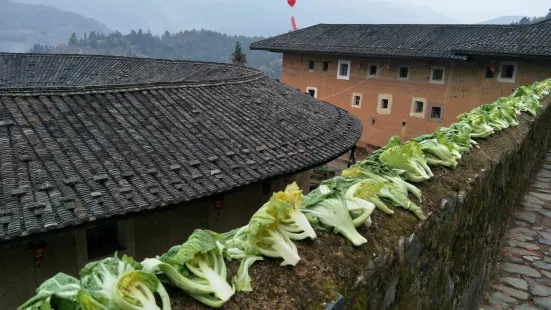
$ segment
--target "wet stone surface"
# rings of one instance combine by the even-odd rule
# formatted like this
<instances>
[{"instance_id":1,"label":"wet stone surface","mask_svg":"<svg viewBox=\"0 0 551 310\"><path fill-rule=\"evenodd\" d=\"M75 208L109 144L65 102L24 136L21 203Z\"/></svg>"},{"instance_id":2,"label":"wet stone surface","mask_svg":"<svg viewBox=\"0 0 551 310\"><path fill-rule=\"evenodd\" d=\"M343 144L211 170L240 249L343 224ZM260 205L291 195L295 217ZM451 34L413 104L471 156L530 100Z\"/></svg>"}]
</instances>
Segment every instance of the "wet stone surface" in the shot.
<instances>
[{"instance_id":1,"label":"wet stone surface","mask_svg":"<svg viewBox=\"0 0 551 310\"><path fill-rule=\"evenodd\" d=\"M512 226L508 231L502 252L503 256L499 270L499 276L492 285L488 286L484 301L478 309L500 309L523 310L551 309L551 248L551 153L548 153L545 163L524 199L513 216Z\"/></svg>"}]
</instances>

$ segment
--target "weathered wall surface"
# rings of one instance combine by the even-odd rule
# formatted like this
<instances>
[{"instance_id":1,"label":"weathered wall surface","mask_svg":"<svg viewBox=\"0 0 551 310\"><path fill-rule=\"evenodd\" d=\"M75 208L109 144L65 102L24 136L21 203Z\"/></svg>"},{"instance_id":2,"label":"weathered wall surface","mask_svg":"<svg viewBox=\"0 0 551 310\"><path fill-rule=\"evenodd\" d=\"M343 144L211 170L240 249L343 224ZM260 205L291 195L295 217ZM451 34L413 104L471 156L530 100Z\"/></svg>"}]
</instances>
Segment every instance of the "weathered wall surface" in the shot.
<instances>
[{"instance_id":1,"label":"weathered wall surface","mask_svg":"<svg viewBox=\"0 0 551 310\"><path fill-rule=\"evenodd\" d=\"M126 254L133 256L139 260L165 253L172 246L185 242L194 229L200 228L223 232L239 227L248 223L251 216L263 203L267 201L273 192L284 189L286 185L295 181L303 188L309 189L309 172L303 172L287 178L280 178L269 182L266 193L260 184L254 185L232 193L225 197L223 207L217 211L212 200L166 211L122 221L118 224L123 228L126 249L119 252L119 256ZM75 230L43 239L48 243L46 253L40 267L35 267L33 257L28 251L28 244L21 242L15 242L8 245L0 246L0 310L9 309L15 309L34 294L35 289L45 280L60 272L76 276L82 267L89 262L88 256L85 230Z\"/></svg>"},{"instance_id":2,"label":"weathered wall surface","mask_svg":"<svg viewBox=\"0 0 551 310\"><path fill-rule=\"evenodd\" d=\"M302 260L294 267L281 267L278 260L267 259L254 265L251 271L253 292L236 294L223 309L322 309L343 294L343 309L475 309L482 296L493 265L499 254L499 243L511 214L518 204L529 181L537 171L550 145L551 108L547 107L535 120L523 115L521 125L504 131L480 142L480 148L464 156L455 170L434 169L435 177L419 186L423 193L423 200L419 205L430 215L426 221L420 222L411 214L396 208L393 217L378 212L374 215L372 228L359 230L368 239L368 243L359 247L355 247L343 237L322 232L315 241L296 242ZM173 309L204 309L204 307L178 291L171 291ZM236 269L236 264L228 264L232 270Z\"/></svg>"},{"instance_id":3,"label":"weathered wall surface","mask_svg":"<svg viewBox=\"0 0 551 310\"><path fill-rule=\"evenodd\" d=\"M478 59L472 62L457 60L431 60L425 65L424 60L357 57L340 57L329 55L306 55L285 53L283 59L281 81L306 93L308 87L317 88L317 97L348 111L360 119L363 125L363 134L358 144L384 145L392 135L399 135L405 139L415 137L432 131L439 126L446 126L456 121L456 115L471 110L477 106L495 101L499 97L510 95L513 88L551 77L551 60L527 61L512 59L497 59L497 68L493 78L485 78L486 66L490 64L490 59ZM499 65L501 61L515 61L518 66L514 83L498 81ZM351 60L351 72L349 80L337 80L337 64L339 60ZM379 94L389 94L393 96L389 114L381 114L377 112ZM444 84L430 83L431 66L445 67ZM420 115L410 115L413 97L426 100L425 109ZM441 122L430 120L430 104L443 105L443 117ZM385 66L390 59L392 66L390 70L383 68L378 75L367 80L369 65ZM410 66L410 78L406 80L398 80L398 70L401 65ZM362 94L361 107L352 107L352 93ZM308 68L308 60L315 60L315 69L311 72ZM329 62L327 73L322 70L322 64L325 60ZM329 98L323 97L339 93Z\"/></svg>"}]
</instances>

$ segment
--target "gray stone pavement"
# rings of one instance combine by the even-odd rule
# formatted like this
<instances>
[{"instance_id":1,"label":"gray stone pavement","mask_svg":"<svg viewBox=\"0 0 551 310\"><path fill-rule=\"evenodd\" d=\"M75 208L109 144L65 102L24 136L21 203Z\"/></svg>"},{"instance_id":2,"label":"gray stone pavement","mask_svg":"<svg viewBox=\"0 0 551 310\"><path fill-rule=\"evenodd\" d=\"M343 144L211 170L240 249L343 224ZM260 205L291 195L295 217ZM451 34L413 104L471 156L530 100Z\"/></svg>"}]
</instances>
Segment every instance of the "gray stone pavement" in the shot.
<instances>
[{"instance_id":1,"label":"gray stone pavement","mask_svg":"<svg viewBox=\"0 0 551 310\"><path fill-rule=\"evenodd\" d=\"M525 196L520 209L515 212L512 224L507 233L501 262L499 268L499 276L488 287L483 304L480 308L484 310L497 309L525 310L542 309L551 309L551 151L546 156L545 163Z\"/></svg>"}]
</instances>

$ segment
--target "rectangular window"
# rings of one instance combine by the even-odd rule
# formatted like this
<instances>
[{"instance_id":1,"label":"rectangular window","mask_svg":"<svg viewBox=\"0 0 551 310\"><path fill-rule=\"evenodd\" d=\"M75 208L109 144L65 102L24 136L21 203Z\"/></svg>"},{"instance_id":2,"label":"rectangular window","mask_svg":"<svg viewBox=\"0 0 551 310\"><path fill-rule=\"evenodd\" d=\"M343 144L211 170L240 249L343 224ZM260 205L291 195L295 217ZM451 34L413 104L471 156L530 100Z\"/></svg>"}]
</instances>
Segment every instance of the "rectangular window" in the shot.
<instances>
[{"instance_id":1,"label":"rectangular window","mask_svg":"<svg viewBox=\"0 0 551 310\"><path fill-rule=\"evenodd\" d=\"M315 67L315 62L313 61L308 61L308 69L311 71L313 71Z\"/></svg>"},{"instance_id":2,"label":"rectangular window","mask_svg":"<svg viewBox=\"0 0 551 310\"><path fill-rule=\"evenodd\" d=\"M429 111L430 115L430 120L433 121L441 122L443 118L443 106L438 104L432 104Z\"/></svg>"},{"instance_id":3,"label":"rectangular window","mask_svg":"<svg viewBox=\"0 0 551 310\"><path fill-rule=\"evenodd\" d=\"M415 101L414 110L415 113L419 113L423 112L424 106L424 102L420 101Z\"/></svg>"},{"instance_id":4,"label":"rectangular window","mask_svg":"<svg viewBox=\"0 0 551 310\"><path fill-rule=\"evenodd\" d=\"M494 72L489 65L487 68L486 66L486 69L485 78L494 78Z\"/></svg>"},{"instance_id":5,"label":"rectangular window","mask_svg":"<svg viewBox=\"0 0 551 310\"><path fill-rule=\"evenodd\" d=\"M500 64L500 68L498 76L498 81L501 82L505 82L514 83L516 78L517 64L516 62L503 62Z\"/></svg>"},{"instance_id":6,"label":"rectangular window","mask_svg":"<svg viewBox=\"0 0 551 310\"><path fill-rule=\"evenodd\" d=\"M410 116L420 118L424 118L426 102L426 98L412 98L411 108L410 112Z\"/></svg>"},{"instance_id":7,"label":"rectangular window","mask_svg":"<svg viewBox=\"0 0 551 310\"><path fill-rule=\"evenodd\" d=\"M317 98L317 88L313 87L307 87L306 90L309 95L315 98Z\"/></svg>"},{"instance_id":8,"label":"rectangular window","mask_svg":"<svg viewBox=\"0 0 551 310\"><path fill-rule=\"evenodd\" d=\"M379 94L378 96L377 109L377 113L382 114L389 114L391 113L392 103L392 97L394 97L390 94Z\"/></svg>"},{"instance_id":9,"label":"rectangular window","mask_svg":"<svg viewBox=\"0 0 551 310\"><path fill-rule=\"evenodd\" d=\"M445 72L445 68L443 67L433 67L431 70L431 75L430 82L434 84L444 84Z\"/></svg>"},{"instance_id":10,"label":"rectangular window","mask_svg":"<svg viewBox=\"0 0 551 310\"><path fill-rule=\"evenodd\" d=\"M323 63L323 72L327 72L328 70L328 68L329 62L325 61Z\"/></svg>"},{"instance_id":11,"label":"rectangular window","mask_svg":"<svg viewBox=\"0 0 551 310\"><path fill-rule=\"evenodd\" d=\"M95 259L111 255L116 251L120 251L125 249L119 233L119 226L117 222L111 223L86 230L87 249L88 255L88 259Z\"/></svg>"},{"instance_id":12,"label":"rectangular window","mask_svg":"<svg viewBox=\"0 0 551 310\"><path fill-rule=\"evenodd\" d=\"M400 66L398 71L398 78L401 80L405 80L409 79L409 67L407 66Z\"/></svg>"},{"instance_id":13,"label":"rectangular window","mask_svg":"<svg viewBox=\"0 0 551 310\"><path fill-rule=\"evenodd\" d=\"M370 65L369 68L369 76L377 76L378 74L378 65Z\"/></svg>"},{"instance_id":14,"label":"rectangular window","mask_svg":"<svg viewBox=\"0 0 551 310\"><path fill-rule=\"evenodd\" d=\"M350 60L339 60L338 62L338 66L337 79L340 79L349 80L350 76L350 72L351 62Z\"/></svg>"},{"instance_id":15,"label":"rectangular window","mask_svg":"<svg viewBox=\"0 0 551 310\"><path fill-rule=\"evenodd\" d=\"M357 108L361 108L362 94L358 93L353 93L352 96L351 102L351 106Z\"/></svg>"}]
</instances>

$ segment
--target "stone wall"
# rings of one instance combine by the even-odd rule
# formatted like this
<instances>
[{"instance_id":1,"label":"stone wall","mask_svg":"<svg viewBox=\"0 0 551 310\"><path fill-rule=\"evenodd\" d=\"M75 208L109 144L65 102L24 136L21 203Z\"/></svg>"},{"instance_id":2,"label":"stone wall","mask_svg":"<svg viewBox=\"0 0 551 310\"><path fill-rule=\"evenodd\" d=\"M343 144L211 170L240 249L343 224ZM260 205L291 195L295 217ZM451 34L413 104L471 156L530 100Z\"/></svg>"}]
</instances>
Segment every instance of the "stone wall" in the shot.
<instances>
[{"instance_id":1,"label":"stone wall","mask_svg":"<svg viewBox=\"0 0 551 310\"><path fill-rule=\"evenodd\" d=\"M551 109L545 101L545 108L535 120L522 114L520 126L506 130L480 142L480 147L463 157L456 169L434 168L435 178L418 186L423 192L423 201L418 204L429 214L427 220L420 222L410 213L394 208L396 215L388 216L375 211L372 228L359 230L368 240L367 244L355 248L344 237L320 232L317 240L296 242L302 260L294 267L281 267L278 260L267 259L254 265L251 271L253 292L236 294L223 309L321 309L338 300L335 309L475 309L481 298L500 249L500 242L512 213L517 206L527 186L539 168L542 160L550 145ZM170 290L173 309L202 309L206 308L177 290ZM232 262L228 266L235 271L238 266Z\"/></svg>"},{"instance_id":2,"label":"stone wall","mask_svg":"<svg viewBox=\"0 0 551 310\"><path fill-rule=\"evenodd\" d=\"M172 246L185 242L194 229L200 228L223 232L245 225L260 206L267 201L273 192L284 189L286 185L296 181L301 188L308 188L310 172L306 171L286 178L280 178L260 184L256 184L233 192L224 197L224 202L220 210L215 209L213 200L208 200L198 203L174 208L143 216L136 216L129 219L118 221L120 239L124 240L125 249L119 251L119 255L128 254L139 260L165 253ZM78 227L74 230L61 233L42 238L48 243L46 253L40 267L36 267L32 256L28 251L28 242L14 241L8 244L0 245L0 309L15 309L34 294L35 289L45 280L60 272L76 276L82 267L91 261L88 256L86 230Z\"/></svg>"}]
</instances>

